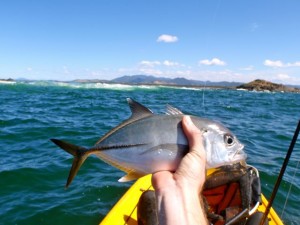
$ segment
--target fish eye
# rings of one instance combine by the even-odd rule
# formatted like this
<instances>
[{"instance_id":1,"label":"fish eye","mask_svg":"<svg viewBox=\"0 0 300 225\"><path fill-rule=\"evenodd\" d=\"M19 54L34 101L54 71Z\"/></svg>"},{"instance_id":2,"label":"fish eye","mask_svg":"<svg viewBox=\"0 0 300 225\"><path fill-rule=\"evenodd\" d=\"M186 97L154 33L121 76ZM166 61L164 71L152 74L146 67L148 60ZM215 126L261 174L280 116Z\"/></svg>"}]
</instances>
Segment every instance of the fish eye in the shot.
<instances>
[{"instance_id":1,"label":"fish eye","mask_svg":"<svg viewBox=\"0 0 300 225\"><path fill-rule=\"evenodd\" d=\"M229 134L225 134L224 136L224 140L227 145L230 146L234 144L234 137L233 136Z\"/></svg>"},{"instance_id":2,"label":"fish eye","mask_svg":"<svg viewBox=\"0 0 300 225\"><path fill-rule=\"evenodd\" d=\"M201 129L202 134L207 133L209 131L206 129Z\"/></svg>"}]
</instances>

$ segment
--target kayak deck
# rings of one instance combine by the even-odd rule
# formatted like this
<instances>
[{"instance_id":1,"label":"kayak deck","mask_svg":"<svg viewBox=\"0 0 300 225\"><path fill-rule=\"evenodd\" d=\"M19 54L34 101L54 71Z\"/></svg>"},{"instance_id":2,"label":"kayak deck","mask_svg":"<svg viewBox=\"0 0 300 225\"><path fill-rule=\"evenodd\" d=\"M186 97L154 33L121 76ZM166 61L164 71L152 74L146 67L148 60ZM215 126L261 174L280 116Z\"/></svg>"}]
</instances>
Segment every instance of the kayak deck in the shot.
<instances>
[{"instance_id":1,"label":"kayak deck","mask_svg":"<svg viewBox=\"0 0 300 225\"><path fill-rule=\"evenodd\" d=\"M111 224L118 225L137 225L137 205L140 197L144 191L149 190L153 190L151 183L151 175L147 175L137 180L122 197L115 205L106 216L100 224L101 225ZM283 223L273 208L272 207L268 216L269 221L269 225L283 225ZM264 212L267 206L268 202L266 198L262 194L262 204L259 206L258 211Z\"/></svg>"},{"instance_id":2,"label":"kayak deck","mask_svg":"<svg viewBox=\"0 0 300 225\"><path fill-rule=\"evenodd\" d=\"M137 180L122 197L110 211L104 219L100 224L103 225L107 224L124 225L137 225L137 204L142 193L147 190L153 190L153 188L151 184L151 175L147 175Z\"/></svg>"},{"instance_id":3,"label":"kayak deck","mask_svg":"<svg viewBox=\"0 0 300 225\"><path fill-rule=\"evenodd\" d=\"M282 221L273 208L271 208L271 209L268 216L269 222L270 225L283 225L283 222ZM258 211L263 212L265 212L266 208L268 204L268 202L264 195L263 194L261 195L262 199L262 204L259 206Z\"/></svg>"}]
</instances>

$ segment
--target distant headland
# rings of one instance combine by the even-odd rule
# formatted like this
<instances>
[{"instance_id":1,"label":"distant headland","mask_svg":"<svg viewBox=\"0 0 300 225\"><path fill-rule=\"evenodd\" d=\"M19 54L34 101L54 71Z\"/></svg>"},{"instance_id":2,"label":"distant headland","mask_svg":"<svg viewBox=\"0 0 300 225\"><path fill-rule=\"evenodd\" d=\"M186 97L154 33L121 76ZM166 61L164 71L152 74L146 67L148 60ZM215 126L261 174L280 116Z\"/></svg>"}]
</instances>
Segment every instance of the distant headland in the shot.
<instances>
[{"instance_id":1,"label":"distant headland","mask_svg":"<svg viewBox=\"0 0 300 225\"><path fill-rule=\"evenodd\" d=\"M244 83L239 82L229 82L225 81L219 82L203 81L186 79L181 77L175 78L158 77L149 75L126 75L110 80L92 79L79 79L72 81L74 82L85 83L108 83L119 84L142 85L157 85L174 86L178 86L209 87L235 87Z\"/></svg>"},{"instance_id":2,"label":"distant headland","mask_svg":"<svg viewBox=\"0 0 300 225\"><path fill-rule=\"evenodd\" d=\"M175 78L157 77L149 75L126 75L111 80L97 79L77 79L66 83L72 82L77 83L99 83L116 84L139 85L150 85L157 86L155 85L166 86L188 87L199 88L208 88L229 89L246 90L250 91L273 92L289 92L300 93L300 86L296 86L279 84L260 79L257 79L248 83L234 82L223 81L219 82L192 80L184 78ZM0 79L0 83L16 83L16 80L10 78L8 79Z\"/></svg>"},{"instance_id":3,"label":"distant headland","mask_svg":"<svg viewBox=\"0 0 300 225\"><path fill-rule=\"evenodd\" d=\"M275 92L295 92L300 93L300 88L281 84L274 83L267 81L259 79L253 81L248 83L234 82L229 82L225 81L219 82L204 81L192 80L184 78L172 78L158 77L147 75L127 75L111 80L102 80L96 79L92 80L86 79L75 80L72 82L87 83L115 83L119 84L140 85L156 85L173 86L177 86L201 88L206 87L210 88L214 88L235 89L252 91Z\"/></svg>"}]
</instances>

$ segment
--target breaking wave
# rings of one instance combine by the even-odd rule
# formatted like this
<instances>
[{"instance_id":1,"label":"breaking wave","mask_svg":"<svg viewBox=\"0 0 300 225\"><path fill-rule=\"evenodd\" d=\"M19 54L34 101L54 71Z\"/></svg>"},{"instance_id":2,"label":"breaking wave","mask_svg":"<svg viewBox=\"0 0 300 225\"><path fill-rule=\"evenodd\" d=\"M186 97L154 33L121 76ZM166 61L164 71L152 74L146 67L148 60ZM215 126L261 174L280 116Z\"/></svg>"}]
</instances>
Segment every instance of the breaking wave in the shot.
<instances>
[{"instance_id":1,"label":"breaking wave","mask_svg":"<svg viewBox=\"0 0 300 225\"><path fill-rule=\"evenodd\" d=\"M99 89L122 90L133 90L144 89L148 90L165 89L175 89L186 90L201 91L205 89L211 89L208 87L189 87L181 86L163 85L131 84L110 83L98 82L73 82L55 81L37 80L35 81L19 81L0 83L0 85L5 85L24 86L29 85L47 87L64 87L68 88L89 89Z\"/></svg>"}]
</instances>

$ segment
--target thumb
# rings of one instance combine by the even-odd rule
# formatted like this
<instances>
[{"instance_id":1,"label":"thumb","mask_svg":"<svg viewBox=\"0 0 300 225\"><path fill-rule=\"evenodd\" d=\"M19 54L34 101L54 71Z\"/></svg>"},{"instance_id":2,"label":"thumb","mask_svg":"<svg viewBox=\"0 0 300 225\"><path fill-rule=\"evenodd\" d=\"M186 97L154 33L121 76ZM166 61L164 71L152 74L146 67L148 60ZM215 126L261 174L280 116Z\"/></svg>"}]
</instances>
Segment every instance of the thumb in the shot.
<instances>
[{"instance_id":1,"label":"thumb","mask_svg":"<svg viewBox=\"0 0 300 225\"><path fill-rule=\"evenodd\" d=\"M184 116L182 120L182 124L183 130L188 140L189 146L189 153L185 155L176 171L175 175L178 179L182 179L186 181L193 186L197 188L197 192L201 190L205 181L206 154L204 149L202 135L201 131L196 127L189 116Z\"/></svg>"},{"instance_id":2,"label":"thumb","mask_svg":"<svg viewBox=\"0 0 300 225\"><path fill-rule=\"evenodd\" d=\"M201 131L197 128L191 119L191 117L189 116L184 116L182 120L182 124L184 132L188 140L190 151L190 153L195 154L203 160L205 161L206 160L206 156L203 144L203 140Z\"/></svg>"}]
</instances>

